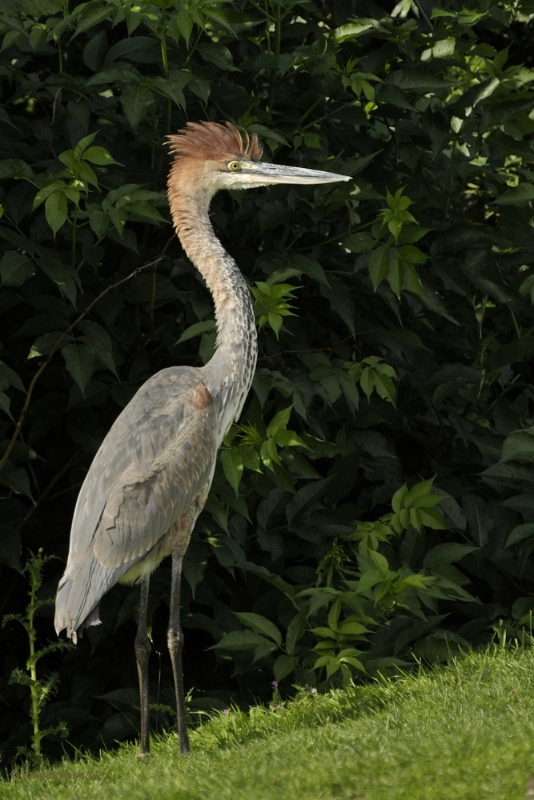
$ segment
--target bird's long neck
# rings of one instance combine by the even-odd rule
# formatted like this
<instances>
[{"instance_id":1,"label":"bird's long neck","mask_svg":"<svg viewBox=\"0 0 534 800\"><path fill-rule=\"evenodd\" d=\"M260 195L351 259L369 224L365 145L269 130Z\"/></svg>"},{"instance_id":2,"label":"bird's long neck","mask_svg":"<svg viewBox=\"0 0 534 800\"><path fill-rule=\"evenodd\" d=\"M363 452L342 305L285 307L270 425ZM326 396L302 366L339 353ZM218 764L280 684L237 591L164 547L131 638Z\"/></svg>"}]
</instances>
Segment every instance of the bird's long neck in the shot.
<instances>
[{"instance_id":1,"label":"bird's long neck","mask_svg":"<svg viewBox=\"0 0 534 800\"><path fill-rule=\"evenodd\" d=\"M224 436L231 422L239 415L251 385L256 365L257 351L257 339L251 295L247 285L235 262L224 249L214 233L208 214L210 198L209 194L193 190L185 192L169 190L170 203L175 229L188 256L204 278L214 300L217 329L217 346L215 354L203 369L203 378L220 410L220 439Z\"/></svg>"}]
</instances>

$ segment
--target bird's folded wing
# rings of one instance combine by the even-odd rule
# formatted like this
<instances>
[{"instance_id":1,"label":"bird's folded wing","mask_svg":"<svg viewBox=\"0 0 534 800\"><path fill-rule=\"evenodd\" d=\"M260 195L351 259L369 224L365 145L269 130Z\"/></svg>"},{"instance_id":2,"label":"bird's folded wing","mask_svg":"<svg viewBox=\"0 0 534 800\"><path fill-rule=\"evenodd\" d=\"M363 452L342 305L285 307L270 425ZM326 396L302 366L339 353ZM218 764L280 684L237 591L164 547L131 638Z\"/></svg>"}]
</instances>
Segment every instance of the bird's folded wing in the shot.
<instances>
[{"instance_id":1,"label":"bird's folded wing","mask_svg":"<svg viewBox=\"0 0 534 800\"><path fill-rule=\"evenodd\" d=\"M161 372L146 382L116 421L99 449L80 492L74 516L67 572L70 578L83 560L92 556L105 568L124 572L128 565L143 557L200 495L205 493L211 482L216 454L216 414L212 397L194 368L173 368Z\"/></svg>"}]
</instances>

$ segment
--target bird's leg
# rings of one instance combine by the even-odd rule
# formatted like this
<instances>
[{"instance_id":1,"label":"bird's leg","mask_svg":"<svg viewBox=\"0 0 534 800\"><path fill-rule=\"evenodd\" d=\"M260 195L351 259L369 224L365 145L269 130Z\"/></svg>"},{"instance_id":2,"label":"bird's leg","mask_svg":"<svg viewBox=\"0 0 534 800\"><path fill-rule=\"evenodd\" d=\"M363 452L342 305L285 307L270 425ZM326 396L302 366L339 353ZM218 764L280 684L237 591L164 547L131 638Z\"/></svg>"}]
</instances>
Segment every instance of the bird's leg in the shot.
<instances>
[{"instance_id":1,"label":"bird's leg","mask_svg":"<svg viewBox=\"0 0 534 800\"><path fill-rule=\"evenodd\" d=\"M149 586L149 577L142 580L141 587L138 630L135 641L135 650L139 680L140 708L141 719L140 746L139 757L149 756L150 750L149 732L150 728L149 703L148 670L148 663L151 650L151 645L147 633L147 617Z\"/></svg>"},{"instance_id":2,"label":"bird's leg","mask_svg":"<svg viewBox=\"0 0 534 800\"><path fill-rule=\"evenodd\" d=\"M184 692L182 660L183 640L183 635L180 623L180 585L181 581L182 553L177 550L173 550L172 557L172 576L169 624L167 634L168 647L172 664L175 687L177 711L177 722L179 741L179 752L184 755L190 752L186 723L185 698Z\"/></svg>"}]
</instances>

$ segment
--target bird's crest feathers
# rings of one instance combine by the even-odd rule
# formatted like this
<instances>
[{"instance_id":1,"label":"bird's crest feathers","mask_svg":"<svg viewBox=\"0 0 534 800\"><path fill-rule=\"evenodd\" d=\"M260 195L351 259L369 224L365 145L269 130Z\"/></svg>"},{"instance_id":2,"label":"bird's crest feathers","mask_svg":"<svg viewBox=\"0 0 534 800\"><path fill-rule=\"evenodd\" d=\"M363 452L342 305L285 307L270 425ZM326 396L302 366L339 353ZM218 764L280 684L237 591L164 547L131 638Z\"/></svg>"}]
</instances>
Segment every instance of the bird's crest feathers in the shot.
<instances>
[{"instance_id":1,"label":"bird's crest feathers","mask_svg":"<svg viewBox=\"0 0 534 800\"><path fill-rule=\"evenodd\" d=\"M201 121L203 122L187 122L186 126L177 133L167 137L170 148L176 159L186 158L208 160L226 160L234 158L243 158L255 161L261 158L262 150L256 134L249 135L245 130L242 134L238 128L228 121L225 126L214 122Z\"/></svg>"}]
</instances>

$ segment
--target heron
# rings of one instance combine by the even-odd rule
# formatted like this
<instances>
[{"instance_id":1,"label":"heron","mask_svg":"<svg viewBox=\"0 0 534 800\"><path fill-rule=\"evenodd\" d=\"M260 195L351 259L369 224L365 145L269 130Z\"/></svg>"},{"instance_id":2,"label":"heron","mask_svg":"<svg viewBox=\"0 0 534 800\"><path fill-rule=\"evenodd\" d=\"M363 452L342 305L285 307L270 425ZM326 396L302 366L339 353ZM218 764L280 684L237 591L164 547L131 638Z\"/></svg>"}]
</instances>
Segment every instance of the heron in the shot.
<instances>
[{"instance_id":1,"label":"heron","mask_svg":"<svg viewBox=\"0 0 534 800\"><path fill-rule=\"evenodd\" d=\"M185 127L168 138L173 158L168 178L168 197L174 228L186 254L202 275L214 301L218 343L212 358L202 367L181 366L165 368L147 380L116 419L97 452L81 487L74 511L67 564L56 596L55 627L58 636L63 629L75 644L85 628L100 623L99 604L105 593L117 583L140 583L139 619L135 645L140 701L140 757L150 755L150 733L148 668L151 646L146 626L150 575L164 557L172 556L171 590L167 643L171 661L176 699L179 753L189 753L182 663L183 635L180 623L180 585L183 559L198 516L206 502L215 469L218 448L233 422L239 418L251 385L257 360L257 338L251 294L242 273L216 237L208 215L211 199L218 190L249 188L274 184L321 184L349 180L349 176L264 162L258 138L229 123L188 122Z\"/></svg>"}]
</instances>

